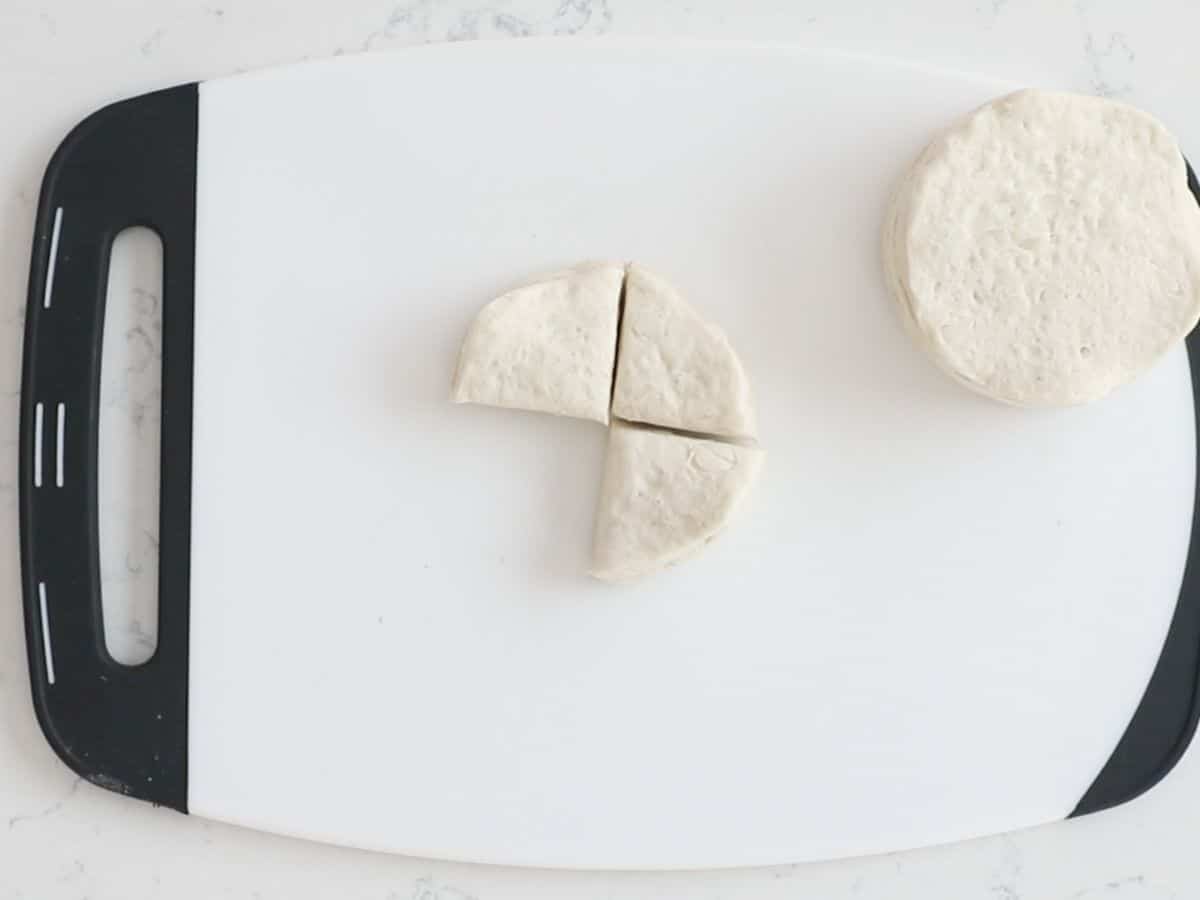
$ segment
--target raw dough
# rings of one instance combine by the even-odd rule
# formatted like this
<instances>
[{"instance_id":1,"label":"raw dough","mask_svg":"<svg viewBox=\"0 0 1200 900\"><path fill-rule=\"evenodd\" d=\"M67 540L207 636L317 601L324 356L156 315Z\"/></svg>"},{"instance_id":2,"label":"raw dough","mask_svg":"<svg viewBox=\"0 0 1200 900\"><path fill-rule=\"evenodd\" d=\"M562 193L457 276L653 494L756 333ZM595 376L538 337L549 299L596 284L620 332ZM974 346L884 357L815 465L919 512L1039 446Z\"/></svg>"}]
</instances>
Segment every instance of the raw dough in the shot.
<instances>
[{"instance_id":1,"label":"raw dough","mask_svg":"<svg viewBox=\"0 0 1200 900\"><path fill-rule=\"evenodd\" d=\"M1188 333L1200 318L1200 210L1187 188L1185 164L1176 140L1151 116L1116 101L1029 89L991 102L948 130L926 148L894 195L883 229L883 257L888 282L909 331L938 365L972 389L1004 402L1035 406L1071 405L1094 400L1141 374Z\"/></svg>"},{"instance_id":2,"label":"raw dough","mask_svg":"<svg viewBox=\"0 0 1200 900\"><path fill-rule=\"evenodd\" d=\"M723 332L699 316L665 280L634 263L627 270L620 347L613 401L613 415L627 420L693 432L739 438L755 435L755 421L748 380L737 356Z\"/></svg>"},{"instance_id":3,"label":"raw dough","mask_svg":"<svg viewBox=\"0 0 1200 900\"><path fill-rule=\"evenodd\" d=\"M480 311L462 345L452 389L452 400L552 413L608 423L620 297L624 268L620 263L585 263L502 295Z\"/></svg>"},{"instance_id":4,"label":"raw dough","mask_svg":"<svg viewBox=\"0 0 1200 900\"><path fill-rule=\"evenodd\" d=\"M461 348L452 394L454 400L569 415L609 423L611 396L613 417L595 530L592 575L605 580L626 581L668 566L698 551L721 530L758 473L763 452L745 442L755 429L747 379L723 332L701 319L664 281L636 265L588 262L498 297L479 312ZM618 360L617 333L623 282L625 305ZM650 425L640 425L618 420L617 415Z\"/></svg>"},{"instance_id":5,"label":"raw dough","mask_svg":"<svg viewBox=\"0 0 1200 900\"><path fill-rule=\"evenodd\" d=\"M615 420L610 429L606 465L595 527L592 575L607 581L627 581L672 564L698 551L726 525L739 501L744 497L760 470L763 452L756 448L637 427Z\"/></svg>"}]
</instances>

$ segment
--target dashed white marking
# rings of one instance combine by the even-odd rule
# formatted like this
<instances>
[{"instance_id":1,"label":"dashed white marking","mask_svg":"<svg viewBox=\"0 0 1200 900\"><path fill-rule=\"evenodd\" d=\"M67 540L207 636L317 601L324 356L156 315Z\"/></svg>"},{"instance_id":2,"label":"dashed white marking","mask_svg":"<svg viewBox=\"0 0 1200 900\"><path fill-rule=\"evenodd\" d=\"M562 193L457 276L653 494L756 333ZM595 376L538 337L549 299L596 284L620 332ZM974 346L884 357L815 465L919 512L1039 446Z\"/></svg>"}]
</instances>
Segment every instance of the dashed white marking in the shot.
<instances>
[{"instance_id":1,"label":"dashed white marking","mask_svg":"<svg viewBox=\"0 0 1200 900\"><path fill-rule=\"evenodd\" d=\"M58 207L55 212L50 245L48 267L44 292L43 305L45 309L50 309L52 300L52 293L63 214L63 207Z\"/></svg>"},{"instance_id":2,"label":"dashed white marking","mask_svg":"<svg viewBox=\"0 0 1200 900\"><path fill-rule=\"evenodd\" d=\"M44 423L44 415L43 404L39 402L35 406L34 441L34 486L40 488L42 484L43 427Z\"/></svg>"},{"instance_id":3,"label":"dashed white marking","mask_svg":"<svg viewBox=\"0 0 1200 900\"><path fill-rule=\"evenodd\" d=\"M64 483L64 447L65 425L65 404L60 402L57 406L56 447L56 486L62 488Z\"/></svg>"},{"instance_id":4,"label":"dashed white marking","mask_svg":"<svg viewBox=\"0 0 1200 900\"><path fill-rule=\"evenodd\" d=\"M38 582L38 588L41 624L44 656L48 681L50 685L54 685L56 680L51 642L45 582Z\"/></svg>"}]
</instances>

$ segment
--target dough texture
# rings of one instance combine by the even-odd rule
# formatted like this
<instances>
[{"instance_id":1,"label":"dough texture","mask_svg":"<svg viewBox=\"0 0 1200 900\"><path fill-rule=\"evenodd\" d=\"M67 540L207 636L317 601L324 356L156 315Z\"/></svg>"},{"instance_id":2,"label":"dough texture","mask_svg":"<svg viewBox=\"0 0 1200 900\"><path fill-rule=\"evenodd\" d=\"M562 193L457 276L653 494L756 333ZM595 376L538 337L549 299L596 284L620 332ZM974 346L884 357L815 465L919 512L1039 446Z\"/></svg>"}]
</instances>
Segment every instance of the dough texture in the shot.
<instances>
[{"instance_id":1,"label":"dough texture","mask_svg":"<svg viewBox=\"0 0 1200 900\"><path fill-rule=\"evenodd\" d=\"M1200 209L1187 188L1185 162L1175 139L1150 115L1111 100L1028 89L993 101L948 129L925 149L893 196L883 227L883 262L887 281L909 333L940 367L967 386L999 401L1028 406L1063 406L1093 401L1144 372L1188 333L1200 317Z\"/></svg>"},{"instance_id":2,"label":"dough texture","mask_svg":"<svg viewBox=\"0 0 1200 900\"><path fill-rule=\"evenodd\" d=\"M612 411L616 417L657 426L736 438L753 437L756 429L749 384L741 363L723 332L699 316L665 280L637 264L629 265L626 276L624 308Z\"/></svg>"},{"instance_id":3,"label":"dough texture","mask_svg":"<svg viewBox=\"0 0 1200 900\"><path fill-rule=\"evenodd\" d=\"M462 345L452 389L452 400L536 411L608 422L621 288L625 271L622 263L585 263L507 293L492 301L478 313Z\"/></svg>"},{"instance_id":4,"label":"dough texture","mask_svg":"<svg viewBox=\"0 0 1200 900\"><path fill-rule=\"evenodd\" d=\"M614 421L610 428L606 463L594 534L592 575L607 581L627 581L666 567L694 554L722 530L759 473L763 452L757 448L686 436Z\"/></svg>"}]
</instances>

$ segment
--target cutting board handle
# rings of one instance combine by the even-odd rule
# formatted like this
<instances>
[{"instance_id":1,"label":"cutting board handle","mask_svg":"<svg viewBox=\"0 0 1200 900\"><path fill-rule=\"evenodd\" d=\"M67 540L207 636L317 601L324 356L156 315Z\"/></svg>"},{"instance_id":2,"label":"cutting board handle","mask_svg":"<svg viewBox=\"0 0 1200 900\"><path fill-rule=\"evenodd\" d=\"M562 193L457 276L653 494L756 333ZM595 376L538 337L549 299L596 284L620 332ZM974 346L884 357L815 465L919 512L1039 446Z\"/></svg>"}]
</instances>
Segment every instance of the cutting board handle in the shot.
<instances>
[{"instance_id":1,"label":"cutting board handle","mask_svg":"<svg viewBox=\"0 0 1200 900\"><path fill-rule=\"evenodd\" d=\"M45 173L37 212L26 314L19 451L21 560L27 642L35 711L50 744L74 771L103 787L185 811L187 795L187 708L193 313L198 89L193 83L115 103L86 118L61 142ZM163 333L158 647L152 659L135 668L118 664L107 651L103 637L99 556L98 471L101 351L109 257L114 236L132 225L155 230L163 244Z\"/></svg>"}]
</instances>

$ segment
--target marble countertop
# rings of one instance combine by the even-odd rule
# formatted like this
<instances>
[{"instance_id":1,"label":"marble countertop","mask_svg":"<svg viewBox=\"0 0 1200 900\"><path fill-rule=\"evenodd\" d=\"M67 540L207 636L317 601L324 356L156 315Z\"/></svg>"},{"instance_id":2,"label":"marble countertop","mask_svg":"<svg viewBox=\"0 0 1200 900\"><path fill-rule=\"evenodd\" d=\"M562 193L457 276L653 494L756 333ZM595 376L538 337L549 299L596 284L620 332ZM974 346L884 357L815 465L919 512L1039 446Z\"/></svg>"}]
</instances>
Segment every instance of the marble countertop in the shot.
<instances>
[{"instance_id":1,"label":"marble countertop","mask_svg":"<svg viewBox=\"0 0 1200 900\"><path fill-rule=\"evenodd\" d=\"M993 900L1162 900L1194 896L1200 869L1193 838L1200 828L1200 754L1190 753L1159 788L1132 804L1080 820L946 847L829 864L695 873L571 873L452 864L326 847L215 824L125 800L78 780L52 755L35 722L29 698L19 597L15 485L20 346L32 219L41 172L57 140L81 115L111 99L179 82L340 53L389 50L427 41L493 39L539 34L603 34L761 38L914 59L1025 83L1087 91L1133 101L1162 117L1189 148L1200 147L1200 119L1193 94L1200 75L1193 35L1200 33L1200 6L1179 0L1152 0L1135 5L1116 0L917 0L905 4L868 0L499 0L206 0L125 0L118 4L73 0L7 0L0 9L0 108L6 121L0 155L0 513L8 524L0 545L0 581L9 600L0 605L0 900L95 900L340 897L346 900L461 900L784 897ZM127 328L153 357L156 348L157 298L149 296ZM129 373L118 396L139 426L155 389ZM153 562L153 532L108 568L135 577ZM134 653L141 636L135 628L117 637Z\"/></svg>"}]
</instances>

